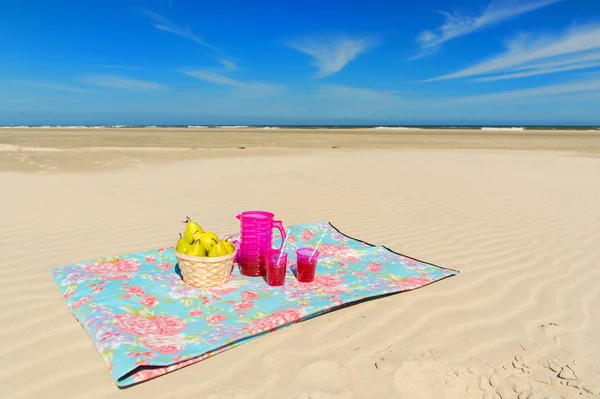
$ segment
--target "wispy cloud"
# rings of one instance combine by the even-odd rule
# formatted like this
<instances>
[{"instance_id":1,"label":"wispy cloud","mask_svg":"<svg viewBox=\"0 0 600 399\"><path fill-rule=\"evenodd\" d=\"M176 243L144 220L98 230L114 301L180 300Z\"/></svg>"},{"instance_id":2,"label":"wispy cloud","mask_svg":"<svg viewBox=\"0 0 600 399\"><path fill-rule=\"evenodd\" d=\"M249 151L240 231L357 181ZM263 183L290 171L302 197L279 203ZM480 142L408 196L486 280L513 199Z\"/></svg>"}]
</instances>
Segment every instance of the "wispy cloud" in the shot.
<instances>
[{"instance_id":1,"label":"wispy cloud","mask_svg":"<svg viewBox=\"0 0 600 399\"><path fill-rule=\"evenodd\" d=\"M480 95L468 96L452 98L442 101L442 103L450 104L465 103L499 102L503 102L520 99L533 98L542 98L546 99L553 96L560 96L577 93L587 93L594 92L598 94L598 98L600 101L600 78L597 77L592 79L584 79L572 82L554 85L547 85L526 89L512 90Z\"/></svg>"},{"instance_id":2,"label":"wispy cloud","mask_svg":"<svg viewBox=\"0 0 600 399\"><path fill-rule=\"evenodd\" d=\"M201 45L219 55L219 59L217 61L223 65L228 70L233 70L237 69L237 63L221 49L205 41L203 37L192 32L188 27L184 27L176 24L164 16L148 10L143 9L139 11L153 20L155 28L181 37L192 41Z\"/></svg>"},{"instance_id":3,"label":"wispy cloud","mask_svg":"<svg viewBox=\"0 0 600 399\"><path fill-rule=\"evenodd\" d=\"M571 28L554 37L544 36L535 39L528 35L521 35L507 43L507 50L501 54L479 63L452 73L425 80L426 82L475 77L481 77L477 80L484 81L519 78L565 71L587 69L600 66L600 24L581 26ZM482 77L486 75L492 76Z\"/></svg>"},{"instance_id":4,"label":"wispy cloud","mask_svg":"<svg viewBox=\"0 0 600 399\"><path fill-rule=\"evenodd\" d=\"M191 70L187 71L180 71L183 73L191 77L208 82L223 85L238 87L244 87L247 85L245 83L230 78L224 75L208 71L202 70Z\"/></svg>"},{"instance_id":5,"label":"wispy cloud","mask_svg":"<svg viewBox=\"0 0 600 399\"><path fill-rule=\"evenodd\" d=\"M126 90L139 91L158 90L167 89L167 86L155 82L121 77L112 75L84 75L77 78L80 81L89 84Z\"/></svg>"},{"instance_id":6,"label":"wispy cloud","mask_svg":"<svg viewBox=\"0 0 600 399\"><path fill-rule=\"evenodd\" d=\"M439 11L445 18L445 23L438 28L431 30L423 30L416 39L422 50L416 55L410 58L412 60L425 57L433 54L437 52L442 44L450 40L467 35L490 26L501 23L521 15L563 0L493 0L480 15L474 16L462 14L456 11L451 12L445 11Z\"/></svg>"},{"instance_id":7,"label":"wispy cloud","mask_svg":"<svg viewBox=\"0 0 600 399\"><path fill-rule=\"evenodd\" d=\"M233 79L227 76L210 71L202 70L180 70L179 72L196 79L219 85L228 86L236 89L235 92L237 96L248 98L259 98L270 97L278 95L285 91L285 86L278 84L268 83L253 81L242 81Z\"/></svg>"},{"instance_id":8,"label":"wispy cloud","mask_svg":"<svg viewBox=\"0 0 600 399\"><path fill-rule=\"evenodd\" d=\"M161 15L148 10L141 10L141 12L155 21L153 26L157 29L171 33L195 42L209 49L218 53L223 56L226 56L225 52L219 48L208 43L199 35L193 33L189 28L180 26L172 22L167 18Z\"/></svg>"},{"instance_id":9,"label":"wispy cloud","mask_svg":"<svg viewBox=\"0 0 600 399\"><path fill-rule=\"evenodd\" d=\"M328 37L330 38L306 38L288 42L288 46L298 51L305 53L313 58L313 65L318 68L317 78L323 78L336 73L343 69L346 65L360 55L373 47L378 43L372 38Z\"/></svg>"},{"instance_id":10,"label":"wispy cloud","mask_svg":"<svg viewBox=\"0 0 600 399\"><path fill-rule=\"evenodd\" d=\"M238 69L238 65L233 61L229 59L219 59L218 62L225 67L226 70L231 71Z\"/></svg>"},{"instance_id":11,"label":"wispy cloud","mask_svg":"<svg viewBox=\"0 0 600 399\"><path fill-rule=\"evenodd\" d=\"M88 93L90 91L82 88L65 85L46 82L36 82L28 81L21 83L27 86L53 90L72 92Z\"/></svg>"}]
</instances>

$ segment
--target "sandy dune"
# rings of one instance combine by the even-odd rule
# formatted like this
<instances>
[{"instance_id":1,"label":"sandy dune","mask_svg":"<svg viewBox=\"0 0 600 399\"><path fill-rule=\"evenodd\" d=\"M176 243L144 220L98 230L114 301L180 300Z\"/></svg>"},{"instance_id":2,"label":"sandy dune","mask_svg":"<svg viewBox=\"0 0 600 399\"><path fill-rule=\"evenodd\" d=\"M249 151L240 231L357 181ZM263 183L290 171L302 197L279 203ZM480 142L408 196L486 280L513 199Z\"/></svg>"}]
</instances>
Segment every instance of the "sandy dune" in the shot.
<instances>
[{"instance_id":1,"label":"sandy dune","mask_svg":"<svg viewBox=\"0 0 600 399\"><path fill-rule=\"evenodd\" d=\"M138 155L144 166L113 168L100 162L94 172L77 168L76 158L55 158L57 169L37 168L42 174L17 171L18 162L7 151L3 156L0 244L3 250L0 272L0 356L4 368L0 375L0 398L405 398L596 398L600 389L600 261L600 159L568 153L469 149L403 148L400 143L393 150L367 149L248 150L241 155L184 158L181 162L154 161L155 154ZM71 315L48 273L52 268L94 258L172 245L187 214L222 234L237 229L236 213L245 209L269 209L288 224L329 221L348 234L436 264L460 270L462 274L418 290L367 302L288 327L186 368L122 391L111 380L107 367L78 323ZM60 140L43 144L4 139L3 145L67 148ZM127 146L117 140L113 146Z\"/></svg>"}]
</instances>

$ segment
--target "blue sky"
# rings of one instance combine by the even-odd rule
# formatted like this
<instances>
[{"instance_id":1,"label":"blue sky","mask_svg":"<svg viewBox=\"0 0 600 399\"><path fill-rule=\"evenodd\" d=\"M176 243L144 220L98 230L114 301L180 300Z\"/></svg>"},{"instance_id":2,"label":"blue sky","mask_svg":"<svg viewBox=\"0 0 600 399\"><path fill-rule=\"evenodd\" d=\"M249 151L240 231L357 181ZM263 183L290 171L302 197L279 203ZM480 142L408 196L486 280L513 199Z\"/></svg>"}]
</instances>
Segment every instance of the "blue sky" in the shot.
<instances>
[{"instance_id":1,"label":"blue sky","mask_svg":"<svg viewBox=\"0 0 600 399\"><path fill-rule=\"evenodd\" d=\"M59 1L2 0L0 10L0 124L452 124L573 124L600 125L600 0L459 0L387 1L377 0L233 1L151 0Z\"/></svg>"}]
</instances>

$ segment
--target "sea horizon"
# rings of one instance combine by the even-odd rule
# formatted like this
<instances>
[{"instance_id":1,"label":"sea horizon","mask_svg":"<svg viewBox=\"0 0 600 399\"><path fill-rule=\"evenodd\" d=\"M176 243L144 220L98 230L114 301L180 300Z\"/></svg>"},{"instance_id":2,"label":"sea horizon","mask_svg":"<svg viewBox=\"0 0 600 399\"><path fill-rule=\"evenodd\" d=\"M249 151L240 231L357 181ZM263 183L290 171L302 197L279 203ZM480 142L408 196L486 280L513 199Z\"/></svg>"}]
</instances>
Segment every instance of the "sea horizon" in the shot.
<instances>
[{"instance_id":1,"label":"sea horizon","mask_svg":"<svg viewBox=\"0 0 600 399\"><path fill-rule=\"evenodd\" d=\"M528 130L600 130L600 126L590 125L562 125L558 124L546 125L529 124L517 125L486 124L460 125L456 125L430 124L426 125L412 124L396 125L376 124L284 124L264 125L260 124L240 125L227 125L211 124L203 125L151 124L147 125L143 124L119 125L104 124L100 125L96 124L74 125L49 125L32 124L28 125L0 125L0 129L93 129L104 128L123 129L166 128L189 129L294 129L329 129L333 130L344 129L400 130L454 129L481 130L507 130L511 131Z\"/></svg>"}]
</instances>

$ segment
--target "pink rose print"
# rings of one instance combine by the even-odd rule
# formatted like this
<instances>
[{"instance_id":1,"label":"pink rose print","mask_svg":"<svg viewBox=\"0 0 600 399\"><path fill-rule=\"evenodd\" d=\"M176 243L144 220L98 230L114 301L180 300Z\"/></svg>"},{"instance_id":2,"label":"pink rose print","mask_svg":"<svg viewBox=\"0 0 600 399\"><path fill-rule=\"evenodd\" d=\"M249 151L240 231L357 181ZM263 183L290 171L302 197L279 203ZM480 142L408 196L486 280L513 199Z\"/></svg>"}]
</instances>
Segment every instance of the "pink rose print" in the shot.
<instances>
[{"instance_id":1,"label":"pink rose print","mask_svg":"<svg viewBox=\"0 0 600 399\"><path fill-rule=\"evenodd\" d=\"M297 238L294 236L289 236L288 241L293 243L296 242L297 242Z\"/></svg>"},{"instance_id":2,"label":"pink rose print","mask_svg":"<svg viewBox=\"0 0 600 399\"><path fill-rule=\"evenodd\" d=\"M141 370L134 374L133 377L136 382L145 381L162 375L167 373L187 366L194 363L202 360L212 355L209 353L196 358L189 359L167 367L159 367ZM144 364L148 364L147 362ZM136 364L139 366L140 364Z\"/></svg>"},{"instance_id":3,"label":"pink rose print","mask_svg":"<svg viewBox=\"0 0 600 399\"><path fill-rule=\"evenodd\" d=\"M120 314L115 316L115 325L123 331L132 334L141 336L161 334L161 330L155 322L155 319L150 319L142 316L127 314Z\"/></svg>"},{"instance_id":4,"label":"pink rose print","mask_svg":"<svg viewBox=\"0 0 600 399\"><path fill-rule=\"evenodd\" d=\"M397 279L392 281L392 285L404 289L415 289L430 283L434 280L426 277L420 277L414 276L416 277L409 277L402 279Z\"/></svg>"},{"instance_id":5,"label":"pink rose print","mask_svg":"<svg viewBox=\"0 0 600 399\"><path fill-rule=\"evenodd\" d=\"M144 291L143 288L136 286L132 286L126 289L126 290L129 296L142 296L144 295Z\"/></svg>"},{"instance_id":6,"label":"pink rose print","mask_svg":"<svg viewBox=\"0 0 600 399\"><path fill-rule=\"evenodd\" d=\"M334 256L340 260L346 262L346 263L357 262L361 260L359 255L357 251L351 248L343 247L335 245L327 244L321 244L319 248L319 252L321 256Z\"/></svg>"},{"instance_id":7,"label":"pink rose print","mask_svg":"<svg viewBox=\"0 0 600 399\"><path fill-rule=\"evenodd\" d=\"M314 233L310 230L309 229L305 229L301 236L304 241L309 241L314 237Z\"/></svg>"},{"instance_id":8,"label":"pink rose print","mask_svg":"<svg viewBox=\"0 0 600 399\"><path fill-rule=\"evenodd\" d=\"M128 274L130 275L124 274L117 274L109 273L105 273L101 275L102 278L110 280L127 280L133 277L133 274Z\"/></svg>"},{"instance_id":9,"label":"pink rose print","mask_svg":"<svg viewBox=\"0 0 600 399\"><path fill-rule=\"evenodd\" d=\"M149 307L153 307L157 305L159 301L158 300L157 298L151 295L145 295L140 301L142 305Z\"/></svg>"},{"instance_id":10,"label":"pink rose print","mask_svg":"<svg viewBox=\"0 0 600 399\"><path fill-rule=\"evenodd\" d=\"M82 306L84 304L94 299L94 298L90 296L86 296L76 301L72 306L74 308L78 308Z\"/></svg>"},{"instance_id":11,"label":"pink rose print","mask_svg":"<svg viewBox=\"0 0 600 399\"><path fill-rule=\"evenodd\" d=\"M204 314L202 310L198 308L188 311L191 316L203 316Z\"/></svg>"},{"instance_id":12,"label":"pink rose print","mask_svg":"<svg viewBox=\"0 0 600 399\"><path fill-rule=\"evenodd\" d=\"M163 354L172 354L180 352L184 348L185 344L185 336L181 334L167 336L165 335L153 335L145 336L141 338L141 343L146 347L156 352Z\"/></svg>"},{"instance_id":13,"label":"pink rose print","mask_svg":"<svg viewBox=\"0 0 600 399\"><path fill-rule=\"evenodd\" d=\"M137 358L142 356L142 354L140 353L133 352L129 352L128 355L129 356L133 358Z\"/></svg>"},{"instance_id":14,"label":"pink rose print","mask_svg":"<svg viewBox=\"0 0 600 399\"><path fill-rule=\"evenodd\" d=\"M284 309L274 313L271 315L264 318L253 321L244 326L243 330L250 334L255 334L274 329L279 326L293 322L300 319L306 315L306 311L303 309Z\"/></svg>"},{"instance_id":15,"label":"pink rose print","mask_svg":"<svg viewBox=\"0 0 600 399\"><path fill-rule=\"evenodd\" d=\"M88 273L100 274L100 277L106 280L126 280L131 278L134 276L134 272L140 269L140 263L135 259L118 259L113 261L100 261L86 266L84 270Z\"/></svg>"},{"instance_id":16,"label":"pink rose print","mask_svg":"<svg viewBox=\"0 0 600 399\"><path fill-rule=\"evenodd\" d=\"M358 277L364 277L368 275L364 272L355 272L351 274Z\"/></svg>"},{"instance_id":17,"label":"pink rose print","mask_svg":"<svg viewBox=\"0 0 600 399\"><path fill-rule=\"evenodd\" d=\"M177 334L182 330L188 327L178 316L158 316L153 319L159 329L161 334L168 335L173 335Z\"/></svg>"},{"instance_id":18,"label":"pink rose print","mask_svg":"<svg viewBox=\"0 0 600 399\"><path fill-rule=\"evenodd\" d=\"M253 302L252 302L248 300L243 300L243 301L238 303L235 305L235 309L236 311L245 310L252 308L254 306Z\"/></svg>"},{"instance_id":19,"label":"pink rose print","mask_svg":"<svg viewBox=\"0 0 600 399\"><path fill-rule=\"evenodd\" d=\"M161 264L157 264L156 267L162 270L164 270L166 271L171 269L172 267L172 265L168 263L159 263Z\"/></svg>"},{"instance_id":20,"label":"pink rose print","mask_svg":"<svg viewBox=\"0 0 600 399\"><path fill-rule=\"evenodd\" d=\"M118 259L115 261L102 261L91 264L86 266L85 271L89 273L103 273L126 272L132 272L136 271L140 269L140 263L135 259Z\"/></svg>"},{"instance_id":21,"label":"pink rose print","mask_svg":"<svg viewBox=\"0 0 600 399\"><path fill-rule=\"evenodd\" d=\"M166 249L165 248L161 248L157 250L159 254L160 253L161 254L165 252Z\"/></svg>"},{"instance_id":22,"label":"pink rose print","mask_svg":"<svg viewBox=\"0 0 600 399\"><path fill-rule=\"evenodd\" d=\"M66 299L67 299L72 296L76 293L74 290L73 292L67 293L66 293L62 296Z\"/></svg>"},{"instance_id":23,"label":"pink rose print","mask_svg":"<svg viewBox=\"0 0 600 399\"><path fill-rule=\"evenodd\" d=\"M103 289L103 287L95 287L92 291L92 293L95 293L93 294L101 292Z\"/></svg>"},{"instance_id":24,"label":"pink rose print","mask_svg":"<svg viewBox=\"0 0 600 399\"><path fill-rule=\"evenodd\" d=\"M373 262L369 262L368 265L367 270L373 273L380 273L381 271L381 265L377 263Z\"/></svg>"},{"instance_id":25,"label":"pink rose print","mask_svg":"<svg viewBox=\"0 0 600 399\"><path fill-rule=\"evenodd\" d=\"M328 274L324 275L319 275L315 277L315 280L321 285L325 287L335 287L341 284L344 280L340 277L334 275Z\"/></svg>"},{"instance_id":26,"label":"pink rose print","mask_svg":"<svg viewBox=\"0 0 600 399\"><path fill-rule=\"evenodd\" d=\"M320 244L318 251L319 249L320 256L333 256L337 254L339 252L344 250L346 248L330 244Z\"/></svg>"},{"instance_id":27,"label":"pink rose print","mask_svg":"<svg viewBox=\"0 0 600 399\"><path fill-rule=\"evenodd\" d=\"M332 304L336 306L342 305L343 303L343 301L339 299L334 299L336 300L332 300Z\"/></svg>"},{"instance_id":28,"label":"pink rose print","mask_svg":"<svg viewBox=\"0 0 600 399\"><path fill-rule=\"evenodd\" d=\"M219 286L213 287L208 288L209 292L216 295L226 295L230 293L235 291L238 288L237 283L232 283L231 281L226 283Z\"/></svg>"},{"instance_id":29,"label":"pink rose print","mask_svg":"<svg viewBox=\"0 0 600 399\"><path fill-rule=\"evenodd\" d=\"M348 263L357 262L359 262L361 259L357 252L354 250L350 249L346 249L345 251L339 253L338 256L339 259Z\"/></svg>"},{"instance_id":30,"label":"pink rose print","mask_svg":"<svg viewBox=\"0 0 600 399\"><path fill-rule=\"evenodd\" d=\"M293 281L288 284L297 290L306 291L317 290L319 293L333 295L349 292L350 288L344 284L344 279L334 274L327 274L325 275L321 275L315 276L315 280L310 283L301 283L297 281Z\"/></svg>"},{"instance_id":31,"label":"pink rose print","mask_svg":"<svg viewBox=\"0 0 600 399\"><path fill-rule=\"evenodd\" d=\"M153 256L148 256L145 258L146 262L147 262L151 263L156 262L156 258Z\"/></svg>"},{"instance_id":32,"label":"pink rose print","mask_svg":"<svg viewBox=\"0 0 600 399\"><path fill-rule=\"evenodd\" d=\"M256 293L251 291L246 291L242 293L241 296L244 300L249 300L258 299L259 297L260 296Z\"/></svg>"},{"instance_id":33,"label":"pink rose print","mask_svg":"<svg viewBox=\"0 0 600 399\"><path fill-rule=\"evenodd\" d=\"M224 315L220 314L216 314L208 317L205 319L210 323L220 323L226 319L226 318Z\"/></svg>"}]
</instances>

